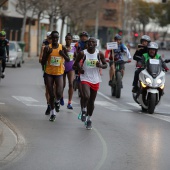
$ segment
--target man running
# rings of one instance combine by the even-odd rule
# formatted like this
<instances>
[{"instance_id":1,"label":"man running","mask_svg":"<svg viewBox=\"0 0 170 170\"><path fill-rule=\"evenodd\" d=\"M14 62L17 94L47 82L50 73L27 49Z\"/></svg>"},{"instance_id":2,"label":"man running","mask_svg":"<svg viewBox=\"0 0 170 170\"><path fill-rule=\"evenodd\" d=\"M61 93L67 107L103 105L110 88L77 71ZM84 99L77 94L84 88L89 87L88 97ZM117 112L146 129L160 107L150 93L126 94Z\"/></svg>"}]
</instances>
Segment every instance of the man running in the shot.
<instances>
[{"instance_id":1,"label":"man running","mask_svg":"<svg viewBox=\"0 0 170 170\"><path fill-rule=\"evenodd\" d=\"M99 90L99 83L101 82L101 78L99 70L100 68L104 69L107 68L107 64L105 60L104 54L96 48L97 44L97 40L93 37L91 37L88 41L88 45L86 50L81 51L78 55L74 64L76 65L80 73L81 85L82 83L83 101L82 120L83 122L87 121L86 123L86 128L88 129L92 129L92 124L91 117L93 113L94 107L95 97L96 99L98 88ZM81 67L80 64L80 60L83 60L83 64Z\"/></svg>"},{"instance_id":2,"label":"man running","mask_svg":"<svg viewBox=\"0 0 170 170\"><path fill-rule=\"evenodd\" d=\"M50 106L49 95L46 83L45 70L45 66L42 67L43 73L43 75L45 87L45 95L47 103L47 108L45 112L45 115L49 115L51 110ZM39 61L41 64L43 53L43 51L46 45L47 47L51 42L51 35L50 37L51 32L47 32L46 37L47 35L47 38L43 40L42 47L41 48L41 52L39 57Z\"/></svg>"},{"instance_id":3,"label":"man running","mask_svg":"<svg viewBox=\"0 0 170 170\"><path fill-rule=\"evenodd\" d=\"M9 59L9 41L10 40L6 39L6 32L5 31L1 31L0 34L0 58L2 58L2 73L1 78L4 78L5 76L6 61L6 58Z\"/></svg>"},{"instance_id":4,"label":"man running","mask_svg":"<svg viewBox=\"0 0 170 170\"><path fill-rule=\"evenodd\" d=\"M49 121L55 121L56 117L56 112L59 112L60 108L60 100L62 96L63 90L63 80L64 66L64 62L67 61L67 62L71 60L70 59L67 53L67 49L63 45L58 43L59 35L60 34L56 31L52 31L51 36L52 39L52 43L45 47L43 53L42 61L42 65L46 65L45 74L46 78L47 88L49 93L50 99L51 115ZM55 82L55 86L54 85ZM55 92L55 96L54 94Z\"/></svg>"}]
</instances>

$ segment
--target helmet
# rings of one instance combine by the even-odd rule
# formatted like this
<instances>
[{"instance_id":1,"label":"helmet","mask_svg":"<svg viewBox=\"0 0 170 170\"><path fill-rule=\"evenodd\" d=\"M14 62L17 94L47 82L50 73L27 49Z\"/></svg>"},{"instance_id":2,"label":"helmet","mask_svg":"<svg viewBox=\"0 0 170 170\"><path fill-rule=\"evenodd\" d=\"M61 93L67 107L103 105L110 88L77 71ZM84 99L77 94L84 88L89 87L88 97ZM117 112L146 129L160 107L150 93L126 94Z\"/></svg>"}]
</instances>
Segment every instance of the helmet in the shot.
<instances>
[{"instance_id":1,"label":"helmet","mask_svg":"<svg viewBox=\"0 0 170 170\"><path fill-rule=\"evenodd\" d=\"M6 32L4 31L0 31L0 35L1 37L5 37L6 36Z\"/></svg>"},{"instance_id":2,"label":"helmet","mask_svg":"<svg viewBox=\"0 0 170 170\"><path fill-rule=\"evenodd\" d=\"M150 42L147 47L149 48L147 49L153 49L158 50L158 44L154 42Z\"/></svg>"},{"instance_id":3,"label":"helmet","mask_svg":"<svg viewBox=\"0 0 170 170\"><path fill-rule=\"evenodd\" d=\"M46 35L47 37L50 36L51 32L47 32Z\"/></svg>"},{"instance_id":4,"label":"helmet","mask_svg":"<svg viewBox=\"0 0 170 170\"><path fill-rule=\"evenodd\" d=\"M84 31L80 33L79 36L79 37L84 36L89 37L88 33L85 31Z\"/></svg>"},{"instance_id":5,"label":"helmet","mask_svg":"<svg viewBox=\"0 0 170 170\"><path fill-rule=\"evenodd\" d=\"M78 35L73 35L72 40L75 41L79 41L79 39L80 39Z\"/></svg>"},{"instance_id":6,"label":"helmet","mask_svg":"<svg viewBox=\"0 0 170 170\"><path fill-rule=\"evenodd\" d=\"M118 34L116 34L114 38L114 40L121 40L122 39L120 35Z\"/></svg>"},{"instance_id":7,"label":"helmet","mask_svg":"<svg viewBox=\"0 0 170 170\"><path fill-rule=\"evenodd\" d=\"M151 41L150 37L147 35L143 35L140 40L141 44L143 40L144 40L150 43Z\"/></svg>"}]
</instances>

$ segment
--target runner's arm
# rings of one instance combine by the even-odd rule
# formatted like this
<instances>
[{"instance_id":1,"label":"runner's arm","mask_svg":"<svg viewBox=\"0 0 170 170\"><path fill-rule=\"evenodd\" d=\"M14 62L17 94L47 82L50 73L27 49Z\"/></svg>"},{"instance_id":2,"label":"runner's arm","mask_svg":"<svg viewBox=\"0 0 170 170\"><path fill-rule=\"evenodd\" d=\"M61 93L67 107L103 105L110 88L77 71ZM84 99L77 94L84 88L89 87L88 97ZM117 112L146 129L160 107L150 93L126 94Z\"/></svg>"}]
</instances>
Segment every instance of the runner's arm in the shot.
<instances>
[{"instance_id":1,"label":"runner's arm","mask_svg":"<svg viewBox=\"0 0 170 170\"><path fill-rule=\"evenodd\" d=\"M84 52L82 50L77 56L75 61L73 65L74 70L75 68L79 70L77 71L80 71L82 74L82 69L84 71L80 65L80 61L82 60L84 56Z\"/></svg>"},{"instance_id":2,"label":"runner's arm","mask_svg":"<svg viewBox=\"0 0 170 170\"><path fill-rule=\"evenodd\" d=\"M96 67L102 68L103 69L107 68L107 65L104 54L100 51L99 50L99 54L101 62L102 63L98 62L96 63Z\"/></svg>"},{"instance_id":3,"label":"runner's arm","mask_svg":"<svg viewBox=\"0 0 170 170\"><path fill-rule=\"evenodd\" d=\"M59 51L59 53L68 63L70 60L70 59L68 55L67 50L65 46L62 46L62 50Z\"/></svg>"}]
</instances>

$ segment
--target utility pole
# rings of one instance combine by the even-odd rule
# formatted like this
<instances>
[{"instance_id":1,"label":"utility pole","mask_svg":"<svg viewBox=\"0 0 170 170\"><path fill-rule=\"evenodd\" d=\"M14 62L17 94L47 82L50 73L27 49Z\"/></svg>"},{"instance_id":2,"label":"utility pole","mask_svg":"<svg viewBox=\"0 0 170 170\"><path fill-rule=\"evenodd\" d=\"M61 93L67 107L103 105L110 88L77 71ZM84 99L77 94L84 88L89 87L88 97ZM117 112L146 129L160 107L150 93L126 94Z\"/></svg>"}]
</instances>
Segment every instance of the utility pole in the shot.
<instances>
[{"instance_id":1,"label":"utility pole","mask_svg":"<svg viewBox=\"0 0 170 170\"><path fill-rule=\"evenodd\" d=\"M98 36L98 27L99 23L98 18L98 9L96 12L95 26L95 37L97 40Z\"/></svg>"}]
</instances>

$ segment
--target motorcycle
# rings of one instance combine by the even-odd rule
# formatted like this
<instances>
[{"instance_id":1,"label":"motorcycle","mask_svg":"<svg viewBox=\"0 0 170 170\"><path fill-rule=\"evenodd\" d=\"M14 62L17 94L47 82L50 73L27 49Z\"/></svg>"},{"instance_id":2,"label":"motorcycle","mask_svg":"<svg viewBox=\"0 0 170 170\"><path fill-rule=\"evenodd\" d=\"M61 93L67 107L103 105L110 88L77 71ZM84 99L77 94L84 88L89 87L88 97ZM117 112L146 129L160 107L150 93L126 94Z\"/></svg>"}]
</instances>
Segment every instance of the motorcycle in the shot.
<instances>
[{"instance_id":1,"label":"motorcycle","mask_svg":"<svg viewBox=\"0 0 170 170\"><path fill-rule=\"evenodd\" d=\"M137 93L133 93L133 97L134 101L140 105L142 110L142 111L147 112L151 114L153 114L156 106L158 105L164 93L165 75L165 73L163 69L162 68L162 64L160 60L154 59L149 59L149 60L147 63L146 68L141 71L139 75L138 88L138 89Z\"/></svg>"}]
</instances>

